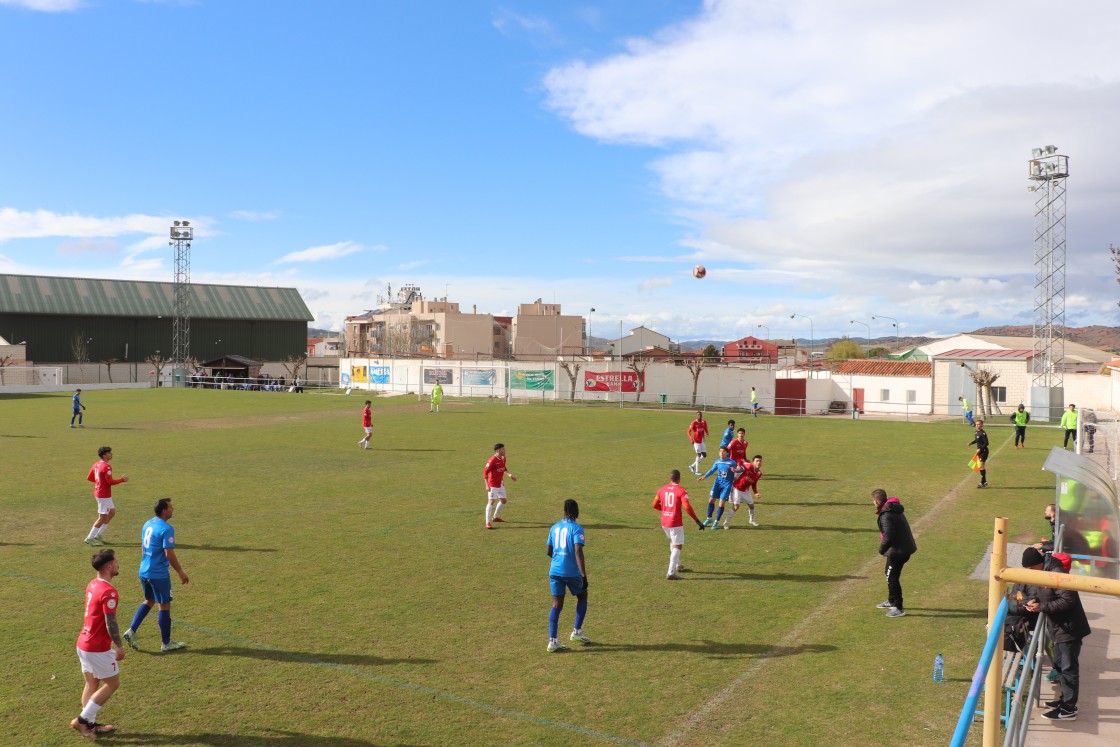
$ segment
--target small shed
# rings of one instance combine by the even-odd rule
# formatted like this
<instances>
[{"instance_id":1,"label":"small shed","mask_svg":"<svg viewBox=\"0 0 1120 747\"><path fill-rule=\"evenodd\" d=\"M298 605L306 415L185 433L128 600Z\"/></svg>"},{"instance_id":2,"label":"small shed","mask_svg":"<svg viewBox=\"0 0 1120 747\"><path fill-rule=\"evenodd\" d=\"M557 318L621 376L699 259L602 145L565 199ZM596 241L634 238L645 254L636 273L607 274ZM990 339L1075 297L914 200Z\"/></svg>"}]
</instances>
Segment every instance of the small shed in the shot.
<instances>
[{"instance_id":1,"label":"small shed","mask_svg":"<svg viewBox=\"0 0 1120 747\"><path fill-rule=\"evenodd\" d=\"M260 361L237 355L225 355L206 361L200 362L199 366L207 370L210 377L219 376L224 378L241 379L257 378L264 364Z\"/></svg>"}]
</instances>

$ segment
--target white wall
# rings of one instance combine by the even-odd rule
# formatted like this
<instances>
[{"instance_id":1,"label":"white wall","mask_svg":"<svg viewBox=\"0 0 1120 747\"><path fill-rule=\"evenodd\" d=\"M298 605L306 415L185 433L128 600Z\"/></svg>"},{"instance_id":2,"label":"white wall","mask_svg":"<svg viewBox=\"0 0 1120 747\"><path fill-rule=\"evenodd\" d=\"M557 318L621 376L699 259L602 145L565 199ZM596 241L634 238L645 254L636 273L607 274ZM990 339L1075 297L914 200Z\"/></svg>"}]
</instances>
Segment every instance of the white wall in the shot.
<instances>
[{"instance_id":1,"label":"white wall","mask_svg":"<svg viewBox=\"0 0 1120 747\"><path fill-rule=\"evenodd\" d=\"M932 377L881 376L862 374L838 374L833 377L843 394L843 398L850 401L852 389L862 388L864 392L864 412L873 413L932 414L932 398L933 394ZM915 402L907 402L907 391L915 391ZM889 399L883 400L880 393L884 389L889 390Z\"/></svg>"}]
</instances>

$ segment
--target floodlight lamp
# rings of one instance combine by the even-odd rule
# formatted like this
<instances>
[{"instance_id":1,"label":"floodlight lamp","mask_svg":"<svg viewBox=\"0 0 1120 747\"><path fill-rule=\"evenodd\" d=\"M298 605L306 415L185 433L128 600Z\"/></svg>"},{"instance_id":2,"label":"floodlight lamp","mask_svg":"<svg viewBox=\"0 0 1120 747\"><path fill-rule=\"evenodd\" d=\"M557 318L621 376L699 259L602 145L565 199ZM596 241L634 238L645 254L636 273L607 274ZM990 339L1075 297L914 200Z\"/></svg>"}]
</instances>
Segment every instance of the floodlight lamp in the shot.
<instances>
[{"instance_id":1,"label":"floodlight lamp","mask_svg":"<svg viewBox=\"0 0 1120 747\"><path fill-rule=\"evenodd\" d=\"M1053 154L1057 152L1057 146L1051 145L1049 145L1045 147L1045 149L1047 154Z\"/></svg>"},{"instance_id":2,"label":"floodlight lamp","mask_svg":"<svg viewBox=\"0 0 1120 747\"><path fill-rule=\"evenodd\" d=\"M177 220L175 222L174 220L174 225L177 226L181 225L181 222Z\"/></svg>"},{"instance_id":3,"label":"floodlight lamp","mask_svg":"<svg viewBox=\"0 0 1120 747\"><path fill-rule=\"evenodd\" d=\"M183 226L188 226L190 225L189 221L185 220L183 220L182 223Z\"/></svg>"},{"instance_id":4,"label":"floodlight lamp","mask_svg":"<svg viewBox=\"0 0 1120 747\"><path fill-rule=\"evenodd\" d=\"M1043 154L1043 148L1033 148L1032 151L1032 158L1040 158Z\"/></svg>"}]
</instances>

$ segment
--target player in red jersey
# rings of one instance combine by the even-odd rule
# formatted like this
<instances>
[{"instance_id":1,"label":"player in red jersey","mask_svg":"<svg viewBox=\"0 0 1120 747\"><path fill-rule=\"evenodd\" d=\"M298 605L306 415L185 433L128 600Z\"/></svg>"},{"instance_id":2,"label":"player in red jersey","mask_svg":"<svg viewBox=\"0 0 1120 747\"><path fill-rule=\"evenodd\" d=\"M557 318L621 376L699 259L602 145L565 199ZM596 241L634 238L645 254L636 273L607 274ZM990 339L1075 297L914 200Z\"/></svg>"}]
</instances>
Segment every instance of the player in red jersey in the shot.
<instances>
[{"instance_id":1,"label":"player in red jersey","mask_svg":"<svg viewBox=\"0 0 1120 747\"><path fill-rule=\"evenodd\" d=\"M104 544L103 536L109 523L116 513L115 505L112 499L112 486L129 481L127 475L114 480L110 463L113 457L112 450L110 446L103 446L98 449L99 461L92 466L87 475L87 480L95 484L94 496L98 506L98 517L84 542L92 546L99 546Z\"/></svg>"},{"instance_id":2,"label":"player in red jersey","mask_svg":"<svg viewBox=\"0 0 1120 747\"><path fill-rule=\"evenodd\" d=\"M755 500L761 497L756 486L762 475L761 468L762 456L756 453L751 462L742 462L744 469L735 481L732 499L731 511L726 512L722 528L728 530L732 518L741 502L746 502L749 511L748 520L752 526L758 526L755 517Z\"/></svg>"},{"instance_id":3,"label":"player in red jersey","mask_svg":"<svg viewBox=\"0 0 1120 747\"><path fill-rule=\"evenodd\" d=\"M92 556L91 563L98 576L87 585L84 621L76 646L85 683L81 699L82 707L80 715L71 721L71 727L90 740L115 729L114 725L96 723L96 716L119 687L119 671L118 662L124 659L126 653L116 617L119 595L110 580L119 573L119 564L112 549L101 549Z\"/></svg>"},{"instance_id":4,"label":"player in red jersey","mask_svg":"<svg viewBox=\"0 0 1120 747\"><path fill-rule=\"evenodd\" d=\"M694 449L695 457L688 469L694 474L700 475L700 464L706 456L706 447L704 443L705 436L709 433L708 425L704 418L702 410L696 413L696 419L691 422L687 432Z\"/></svg>"},{"instance_id":5,"label":"player in red jersey","mask_svg":"<svg viewBox=\"0 0 1120 747\"><path fill-rule=\"evenodd\" d=\"M366 399L362 413L362 424L364 431L364 437L358 443L360 448L368 449L372 434L372 424L371 401Z\"/></svg>"},{"instance_id":6,"label":"player in red jersey","mask_svg":"<svg viewBox=\"0 0 1120 747\"><path fill-rule=\"evenodd\" d=\"M487 461L484 470L484 480L487 490L488 499L485 514L485 525L487 529L493 529L492 522L505 522L499 518L498 513L507 501L504 480L506 476L516 482L517 478L506 469L506 453L504 444L498 442L494 447L495 454Z\"/></svg>"},{"instance_id":7,"label":"player in red jersey","mask_svg":"<svg viewBox=\"0 0 1120 747\"><path fill-rule=\"evenodd\" d=\"M661 511L661 521L663 530L670 541L670 560L666 580L679 580L678 573L684 570L680 562L684 541L683 519L682 511L687 512L702 532L705 527L703 523L699 520L687 498L687 491L680 484L680 470L672 470L669 476L671 481L659 489L652 504L653 509Z\"/></svg>"},{"instance_id":8,"label":"player in red jersey","mask_svg":"<svg viewBox=\"0 0 1120 747\"><path fill-rule=\"evenodd\" d=\"M736 433L736 437L728 443L729 454L729 458L738 464L743 465L746 461L746 454L748 446L744 428L739 428Z\"/></svg>"}]
</instances>

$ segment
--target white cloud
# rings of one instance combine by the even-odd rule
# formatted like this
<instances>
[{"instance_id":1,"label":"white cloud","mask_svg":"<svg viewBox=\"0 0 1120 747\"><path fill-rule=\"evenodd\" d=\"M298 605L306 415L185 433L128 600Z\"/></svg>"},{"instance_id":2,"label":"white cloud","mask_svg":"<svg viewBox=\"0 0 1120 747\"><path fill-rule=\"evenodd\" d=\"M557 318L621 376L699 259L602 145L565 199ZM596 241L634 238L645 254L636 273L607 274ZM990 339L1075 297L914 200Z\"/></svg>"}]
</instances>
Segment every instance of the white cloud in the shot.
<instances>
[{"instance_id":1,"label":"white cloud","mask_svg":"<svg viewBox=\"0 0 1120 747\"><path fill-rule=\"evenodd\" d=\"M586 136L608 143L648 145L664 151L651 165L663 191L694 228L680 245L695 252L687 257L628 257L632 261L704 261L720 280L747 283L772 295L800 293L803 311L829 318L841 302L951 326L954 319L1017 319L1033 310L1033 197L1026 192L1030 148L1054 142L1071 156L1069 269L1071 282L1105 252L1120 188L1113 177L1120 155L1112 124L1120 115L1120 59L1113 53L1111 31L1120 21L1120 5L1092 0L1061 7L1061 35L1041 35L1037 19L1053 17L1053 6L1040 0L1000 0L979 5L958 0L923 5L882 0L836 3L819 0L708 0L695 18L626 44L624 51L602 59L577 61L555 68L545 77L549 106Z\"/></svg>"},{"instance_id":2,"label":"white cloud","mask_svg":"<svg viewBox=\"0 0 1120 747\"><path fill-rule=\"evenodd\" d=\"M339 258L360 252L364 250L364 246L352 241L346 241L338 243L310 248L290 253L276 260L275 263L306 262L313 262Z\"/></svg>"},{"instance_id":3,"label":"white cloud","mask_svg":"<svg viewBox=\"0 0 1120 747\"><path fill-rule=\"evenodd\" d=\"M638 286L639 290L644 291L652 290L658 288L663 288L670 287L673 282L671 277L653 277L651 278L647 278L641 281Z\"/></svg>"},{"instance_id":4,"label":"white cloud","mask_svg":"<svg viewBox=\"0 0 1120 747\"><path fill-rule=\"evenodd\" d=\"M230 213L230 217L239 220L254 222L270 221L279 219L281 214L277 211L236 210Z\"/></svg>"},{"instance_id":5,"label":"white cloud","mask_svg":"<svg viewBox=\"0 0 1120 747\"><path fill-rule=\"evenodd\" d=\"M504 10L496 14L492 19L492 26L504 35L510 36L517 32L525 32L537 35L551 35L554 30L552 24L545 18L525 16L508 10Z\"/></svg>"},{"instance_id":6,"label":"white cloud","mask_svg":"<svg viewBox=\"0 0 1120 747\"><path fill-rule=\"evenodd\" d=\"M60 243L58 247L58 253L64 256L84 254L113 254L120 251L120 245L115 241L107 239L101 239L83 238L85 239L70 240Z\"/></svg>"},{"instance_id":7,"label":"white cloud","mask_svg":"<svg viewBox=\"0 0 1120 747\"><path fill-rule=\"evenodd\" d=\"M44 238L50 237L93 238L112 237L138 233L147 234L168 234L169 219L161 216L131 215L105 218L75 214L59 214L48 210L22 211L9 207L0 209L0 242L13 239Z\"/></svg>"},{"instance_id":8,"label":"white cloud","mask_svg":"<svg viewBox=\"0 0 1120 747\"><path fill-rule=\"evenodd\" d=\"M431 264L432 260L423 259L425 260L415 260L399 264L397 269L404 271L411 270Z\"/></svg>"},{"instance_id":9,"label":"white cloud","mask_svg":"<svg viewBox=\"0 0 1120 747\"><path fill-rule=\"evenodd\" d=\"M31 10L46 12L60 12L71 11L79 9L84 6L82 0L0 0L0 6L7 6L20 7Z\"/></svg>"}]
</instances>

